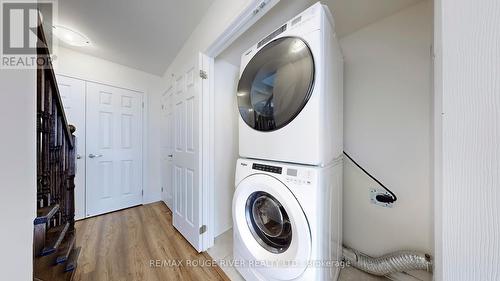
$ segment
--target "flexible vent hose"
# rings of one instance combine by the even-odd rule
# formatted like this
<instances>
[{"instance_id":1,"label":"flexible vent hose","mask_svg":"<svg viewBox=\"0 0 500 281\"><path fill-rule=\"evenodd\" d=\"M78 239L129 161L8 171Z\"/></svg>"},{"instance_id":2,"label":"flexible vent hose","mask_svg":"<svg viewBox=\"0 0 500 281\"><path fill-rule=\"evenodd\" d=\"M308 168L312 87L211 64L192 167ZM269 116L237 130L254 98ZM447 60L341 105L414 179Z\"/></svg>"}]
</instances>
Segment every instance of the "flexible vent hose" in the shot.
<instances>
[{"instance_id":1,"label":"flexible vent hose","mask_svg":"<svg viewBox=\"0 0 500 281\"><path fill-rule=\"evenodd\" d=\"M413 251L399 251L376 258L371 257L349 248L343 247L343 255L345 259L351 263L351 265L361 270L374 275L383 276L398 272L404 272L414 270L424 270L432 273L432 261L430 255L420 253Z\"/></svg>"}]
</instances>

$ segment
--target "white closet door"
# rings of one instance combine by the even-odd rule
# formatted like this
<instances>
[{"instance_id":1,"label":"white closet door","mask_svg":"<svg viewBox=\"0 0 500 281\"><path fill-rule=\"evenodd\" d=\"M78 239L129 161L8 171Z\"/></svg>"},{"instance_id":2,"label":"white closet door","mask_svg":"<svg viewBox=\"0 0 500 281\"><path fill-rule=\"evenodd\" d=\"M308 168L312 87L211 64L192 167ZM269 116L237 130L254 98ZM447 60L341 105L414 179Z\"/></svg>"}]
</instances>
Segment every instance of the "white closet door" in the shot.
<instances>
[{"instance_id":1,"label":"white closet door","mask_svg":"<svg viewBox=\"0 0 500 281\"><path fill-rule=\"evenodd\" d=\"M60 75L56 75L57 82L66 116L68 123L76 127L75 137L77 138L76 143L77 152L75 185L75 219L81 219L85 217L85 81Z\"/></svg>"},{"instance_id":2,"label":"white closet door","mask_svg":"<svg viewBox=\"0 0 500 281\"><path fill-rule=\"evenodd\" d=\"M142 204L142 94L136 92L95 83L87 82L87 103L86 107L87 133L86 139L87 151L87 191L86 195L87 209L87 216L92 216Z\"/></svg>"},{"instance_id":3,"label":"white closet door","mask_svg":"<svg viewBox=\"0 0 500 281\"><path fill-rule=\"evenodd\" d=\"M173 176L174 190L173 225L192 245L197 251L203 251L203 236L204 231L202 227L203 216L202 183L201 179L202 175L201 140L202 94L201 79L199 75L201 67L202 60L201 56L195 58L181 69L179 69L179 73L175 78L173 100L174 124Z\"/></svg>"},{"instance_id":4,"label":"white closet door","mask_svg":"<svg viewBox=\"0 0 500 281\"><path fill-rule=\"evenodd\" d=\"M162 173L161 171L162 179L162 198L169 208L173 210L173 166L174 132L173 99L173 87L170 87L164 94L162 98L161 128L161 149Z\"/></svg>"}]
</instances>

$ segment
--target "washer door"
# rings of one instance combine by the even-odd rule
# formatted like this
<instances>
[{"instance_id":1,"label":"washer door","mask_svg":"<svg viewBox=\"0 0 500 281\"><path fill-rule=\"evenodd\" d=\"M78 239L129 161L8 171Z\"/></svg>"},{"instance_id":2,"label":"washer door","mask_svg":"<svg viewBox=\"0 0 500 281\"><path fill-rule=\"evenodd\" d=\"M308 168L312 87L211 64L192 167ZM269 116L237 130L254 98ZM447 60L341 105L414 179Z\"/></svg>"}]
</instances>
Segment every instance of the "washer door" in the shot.
<instances>
[{"instance_id":1,"label":"washer door","mask_svg":"<svg viewBox=\"0 0 500 281\"><path fill-rule=\"evenodd\" d=\"M272 131L284 127L296 117L305 106L312 93L314 81L314 62L312 53L305 41L296 37L282 37L270 42L256 53L244 69L238 85L237 97L240 114L243 120L251 127L260 131Z\"/></svg>"},{"instance_id":2,"label":"washer door","mask_svg":"<svg viewBox=\"0 0 500 281\"><path fill-rule=\"evenodd\" d=\"M263 191L256 191L250 195L246 203L246 220L251 232L260 245L270 252L278 254L282 253L288 249L292 240L292 231L289 217L286 211L279 201L270 194Z\"/></svg>"},{"instance_id":3,"label":"washer door","mask_svg":"<svg viewBox=\"0 0 500 281\"><path fill-rule=\"evenodd\" d=\"M260 272L263 276L283 280L290 280L299 277L306 269L310 258L311 250L311 235L307 219L299 203L293 194L282 182L271 176L262 174L257 174L245 178L237 187L233 200L233 213L235 224L235 228L242 240L246 251L252 256L253 269Z\"/></svg>"}]
</instances>

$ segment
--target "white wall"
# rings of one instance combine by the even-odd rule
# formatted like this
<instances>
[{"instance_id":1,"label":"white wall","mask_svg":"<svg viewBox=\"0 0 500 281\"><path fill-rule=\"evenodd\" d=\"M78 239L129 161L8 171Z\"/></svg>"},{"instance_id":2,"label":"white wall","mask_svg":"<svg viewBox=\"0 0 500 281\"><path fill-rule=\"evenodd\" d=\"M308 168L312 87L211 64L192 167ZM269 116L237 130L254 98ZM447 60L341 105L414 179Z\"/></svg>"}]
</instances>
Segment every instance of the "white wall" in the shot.
<instances>
[{"instance_id":1,"label":"white wall","mask_svg":"<svg viewBox=\"0 0 500 281\"><path fill-rule=\"evenodd\" d=\"M368 26L341 39L341 45L345 56L344 111L344 148L360 164L399 196L395 206L391 209L371 205L369 199L369 188L379 188L376 183L364 174L346 158L344 168L344 243L371 255L378 256L391 251L409 249L432 253L432 205L430 172L431 168L431 67L430 49L432 42L432 3L424 1Z\"/></svg>"},{"instance_id":2,"label":"white wall","mask_svg":"<svg viewBox=\"0 0 500 281\"><path fill-rule=\"evenodd\" d=\"M239 75L239 68L221 59L216 59L214 68L215 78L214 84L216 110L215 111L215 165L214 169L215 175L215 236L223 233L232 227L232 199L235 188L234 186L236 161L238 157L238 118L239 114L235 92Z\"/></svg>"},{"instance_id":3,"label":"white wall","mask_svg":"<svg viewBox=\"0 0 500 281\"><path fill-rule=\"evenodd\" d=\"M475 1L471 0L438 0L436 4L436 105L441 106L436 115L437 124L442 127L442 135L438 134L436 138L441 149L436 151L438 161L442 166L436 166L436 173L442 173L442 180L437 182L436 197L442 199L436 202L436 214L438 218L436 235L438 259L437 280L454 281L467 281L500 280L500 109L500 2L496 0Z\"/></svg>"},{"instance_id":4,"label":"white wall","mask_svg":"<svg viewBox=\"0 0 500 281\"><path fill-rule=\"evenodd\" d=\"M61 74L77 78L106 84L138 91L145 93L145 124L148 124L143 129L145 137L144 142L144 153L143 157L145 165L143 174L144 178L144 204L161 200L160 163L160 157L159 152L160 146L159 133L160 111L161 104L158 99L160 90L161 77L95 57L71 50L63 47L59 47L57 53L57 62L55 65L55 70L57 74Z\"/></svg>"},{"instance_id":5,"label":"white wall","mask_svg":"<svg viewBox=\"0 0 500 281\"><path fill-rule=\"evenodd\" d=\"M0 271L4 280L32 280L33 234L33 221L36 216L36 91L36 72L29 70L0 70L0 120L0 126L2 133L0 149L0 172L2 200L0 211L0 219L2 226L0 233L0 239L3 253L0 257Z\"/></svg>"}]
</instances>

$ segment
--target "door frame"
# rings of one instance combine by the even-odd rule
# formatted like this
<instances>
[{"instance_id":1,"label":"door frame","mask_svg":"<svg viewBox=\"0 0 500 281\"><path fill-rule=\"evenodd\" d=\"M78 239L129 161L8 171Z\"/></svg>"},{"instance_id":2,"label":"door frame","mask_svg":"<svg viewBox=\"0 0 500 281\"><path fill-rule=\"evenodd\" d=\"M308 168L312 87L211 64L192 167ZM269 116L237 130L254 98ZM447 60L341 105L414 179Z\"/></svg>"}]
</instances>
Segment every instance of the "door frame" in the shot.
<instances>
[{"instance_id":1,"label":"door frame","mask_svg":"<svg viewBox=\"0 0 500 281\"><path fill-rule=\"evenodd\" d=\"M207 226L206 231L202 238L203 248L208 249L214 245L215 235L215 171L214 167L215 161L215 146L214 142L215 122L215 99L214 66L215 58L219 55L246 31L276 5L281 0L251 0L241 11L209 46L206 50L201 51L202 58L201 69L206 72L207 78L202 79L201 86L203 95L202 104L202 116L201 133L202 137L201 150L202 167L201 171L202 187L202 224ZM166 86L164 93L168 88Z\"/></svg>"},{"instance_id":2,"label":"door frame","mask_svg":"<svg viewBox=\"0 0 500 281\"><path fill-rule=\"evenodd\" d=\"M114 84L92 79L88 79L77 75L73 75L62 72L56 71L55 75L58 75L87 82L89 82L117 88L135 92L140 94L142 104L141 108L142 122L142 145L141 149L142 153L142 161L141 165L142 173L142 180L141 178L142 186L142 195L141 204L144 204L144 187L147 186L147 178L144 172L148 170L147 159L147 152L148 148L147 144L148 140L148 127L147 129L148 121L148 112L146 106L148 103L148 98L147 91L139 89L133 89L121 86L114 85ZM80 220L86 219L92 217L87 215L87 208L86 195L87 189L85 185L84 190L85 195L84 210L84 217ZM87 86L85 86L85 106L87 102L86 94ZM86 119L85 122L85 126L84 130L86 131ZM84 158L86 159L86 154Z\"/></svg>"}]
</instances>

